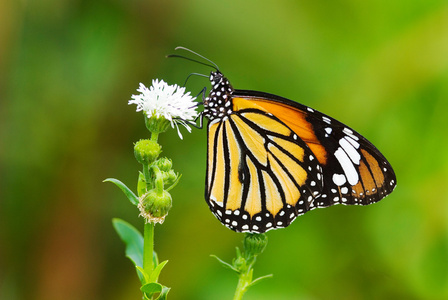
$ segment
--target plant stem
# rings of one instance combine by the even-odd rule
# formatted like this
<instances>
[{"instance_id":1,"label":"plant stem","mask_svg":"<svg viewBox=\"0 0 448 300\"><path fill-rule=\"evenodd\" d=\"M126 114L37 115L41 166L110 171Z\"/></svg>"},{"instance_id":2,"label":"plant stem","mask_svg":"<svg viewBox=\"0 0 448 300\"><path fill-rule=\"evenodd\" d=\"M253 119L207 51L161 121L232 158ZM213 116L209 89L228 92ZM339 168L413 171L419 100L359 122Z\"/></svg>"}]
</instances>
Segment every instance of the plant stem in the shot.
<instances>
[{"instance_id":1,"label":"plant stem","mask_svg":"<svg viewBox=\"0 0 448 300\"><path fill-rule=\"evenodd\" d=\"M247 290L251 283L252 279L252 270L250 266L249 268L239 274L239 278L237 286L233 300L242 300L244 294Z\"/></svg>"},{"instance_id":2,"label":"plant stem","mask_svg":"<svg viewBox=\"0 0 448 300\"><path fill-rule=\"evenodd\" d=\"M154 269L153 255L154 249L154 224L152 223L145 223L144 228L144 239L143 260L143 268L147 275L151 274Z\"/></svg>"},{"instance_id":3,"label":"plant stem","mask_svg":"<svg viewBox=\"0 0 448 300\"><path fill-rule=\"evenodd\" d=\"M152 185L150 172L149 167L148 165L143 165L143 171L144 177L146 184L146 192L148 192L151 188L152 190Z\"/></svg>"},{"instance_id":4,"label":"plant stem","mask_svg":"<svg viewBox=\"0 0 448 300\"><path fill-rule=\"evenodd\" d=\"M159 134L155 132L152 132L151 135L151 140L155 142L157 142L158 138L158 136Z\"/></svg>"},{"instance_id":5,"label":"plant stem","mask_svg":"<svg viewBox=\"0 0 448 300\"><path fill-rule=\"evenodd\" d=\"M155 223L145 223L144 228L143 265L143 268L146 274L151 274L154 269L154 262L153 258L154 254L154 231ZM151 185L150 171L148 165L144 165L143 168L144 175L147 186L147 191L152 188ZM157 141L158 137L158 133L151 132L151 140L158 142Z\"/></svg>"}]
</instances>

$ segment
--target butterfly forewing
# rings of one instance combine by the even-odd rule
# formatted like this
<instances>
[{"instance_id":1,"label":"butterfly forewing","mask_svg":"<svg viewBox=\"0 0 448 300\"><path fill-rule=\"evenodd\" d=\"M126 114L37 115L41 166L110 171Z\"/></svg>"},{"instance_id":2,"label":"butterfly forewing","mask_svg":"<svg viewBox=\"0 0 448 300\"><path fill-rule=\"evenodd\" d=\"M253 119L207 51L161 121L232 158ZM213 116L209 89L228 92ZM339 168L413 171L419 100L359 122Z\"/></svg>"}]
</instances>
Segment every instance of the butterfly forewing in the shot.
<instances>
[{"instance_id":1,"label":"butterfly forewing","mask_svg":"<svg viewBox=\"0 0 448 300\"><path fill-rule=\"evenodd\" d=\"M237 91L236 93L250 100L255 104L263 107L276 116L297 134L309 147L317 157L322 167L324 179L323 191L316 200L312 203L312 207L325 207L340 203L350 205L367 205L378 201L392 192L396 185L396 179L393 169L383 155L366 139L354 130L334 119L313 109L280 97L268 94L250 91Z\"/></svg>"},{"instance_id":2,"label":"butterfly forewing","mask_svg":"<svg viewBox=\"0 0 448 300\"><path fill-rule=\"evenodd\" d=\"M212 211L223 224L235 231L252 232L264 232L268 230L287 226L299 215L309 210L313 202L319 195L323 185L321 169L317 159L306 145L295 133L276 117L267 113L264 109L253 105L243 99L233 98L234 112L227 118L220 122L210 122L208 128L208 161L206 181L206 198Z\"/></svg>"},{"instance_id":3,"label":"butterfly forewing","mask_svg":"<svg viewBox=\"0 0 448 300\"><path fill-rule=\"evenodd\" d=\"M332 118L315 111L313 114L309 114L308 118L314 125L314 129L318 138L323 145L327 145L328 157L327 163L323 166L324 174L329 174L329 176L324 176L324 190L320 198L312 205L318 207L324 207L339 203L350 205L366 205L377 202L392 192L396 185L396 178L393 170L386 158L366 139L354 130Z\"/></svg>"}]
</instances>

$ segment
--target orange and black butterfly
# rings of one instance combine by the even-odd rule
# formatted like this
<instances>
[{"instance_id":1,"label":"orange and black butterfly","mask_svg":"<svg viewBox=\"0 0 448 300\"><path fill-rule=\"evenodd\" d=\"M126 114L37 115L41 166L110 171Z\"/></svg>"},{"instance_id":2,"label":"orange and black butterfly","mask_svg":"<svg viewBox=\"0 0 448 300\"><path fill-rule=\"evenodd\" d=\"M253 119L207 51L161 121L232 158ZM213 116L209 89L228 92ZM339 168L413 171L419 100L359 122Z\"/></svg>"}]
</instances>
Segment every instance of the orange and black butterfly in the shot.
<instances>
[{"instance_id":1,"label":"orange and black butterfly","mask_svg":"<svg viewBox=\"0 0 448 300\"><path fill-rule=\"evenodd\" d=\"M212 72L209 79L213 88L203 102L204 110L201 114L208 118L208 149L205 198L213 214L227 227L238 232L262 233L272 229L287 227L296 217L316 208L332 206L336 204L355 205L366 205L377 202L392 192L396 185L396 177L390 164L374 145L354 130L334 119L309 107L275 95L256 91L234 89L227 78L219 71L217 66L212 62L216 70Z\"/></svg>"}]
</instances>

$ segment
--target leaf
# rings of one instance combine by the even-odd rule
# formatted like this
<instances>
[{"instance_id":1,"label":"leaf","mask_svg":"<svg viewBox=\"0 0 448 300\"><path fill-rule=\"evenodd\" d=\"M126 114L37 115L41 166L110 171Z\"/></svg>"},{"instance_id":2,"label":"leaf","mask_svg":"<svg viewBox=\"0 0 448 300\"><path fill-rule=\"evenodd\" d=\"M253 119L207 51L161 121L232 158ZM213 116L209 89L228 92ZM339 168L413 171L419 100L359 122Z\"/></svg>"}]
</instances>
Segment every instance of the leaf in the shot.
<instances>
[{"instance_id":1,"label":"leaf","mask_svg":"<svg viewBox=\"0 0 448 300\"><path fill-rule=\"evenodd\" d=\"M138 266L135 266L137 270L137 273L142 284L145 284L143 283L149 282L149 277L145 271L144 270L144 269Z\"/></svg>"},{"instance_id":2,"label":"leaf","mask_svg":"<svg viewBox=\"0 0 448 300\"><path fill-rule=\"evenodd\" d=\"M167 299L167 295L170 290L170 288L164 286L162 287L162 291L159 296L159 297L156 298L156 300L165 300Z\"/></svg>"},{"instance_id":3,"label":"leaf","mask_svg":"<svg viewBox=\"0 0 448 300\"><path fill-rule=\"evenodd\" d=\"M139 202L139 200L138 198L125 184L118 180L113 178L110 178L106 179L102 182L111 182L113 183L123 191L126 196L130 201L132 204L137 206Z\"/></svg>"},{"instance_id":4,"label":"leaf","mask_svg":"<svg viewBox=\"0 0 448 300\"><path fill-rule=\"evenodd\" d=\"M149 278L149 282L157 282L159 276L161 271L168 261L169 260L166 260L161 263L157 265L157 266L150 275Z\"/></svg>"},{"instance_id":5,"label":"leaf","mask_svg":"<svg viewBox=\"0 0 448 300\"><path fill-rule=\"evenodd\" d=\"M238 246L237 248L236 246L236 259L240 258L241 257L242 257L241 251Z\"/></svg>"},{"instance_id":6,"label":"leaf","mask_svg":"<svg viewBox=\"0 0 448 300\"><path fill-rule=\"evenodd\" d=\"M125 244L126 248L125 252L127 257L133 262L136 267L143 268L143 237L139 231L134 227L125 221L115 217L112 221L115 229L117 233Z\"/></svg>"},{"instance_id":7,"label":"leaf","mask_svg":"<svg viewBox=\"0 0 448 300\"><path fill-rule=\"evenodd\" d=\"M252 286L265 279L272 278L273 276L273 274L269 274L269 275L262 276L254 280L250 283L250 286Z\"/></svg>"},{"instance_id":8,"label":"leaf","mask_svg":"<svg viewBox=\"0 0 448 300\"><path fill-rule=\"evenodd\" d=\"M158 256L156 252L154 250L153 252L153 264L154 266L158 266L159 264Z\"/></svg>"},{"instance_id":9,"label":"leaf","mask_svg":"<svg viewBox=\"0 0 448 300\"><path fill-rule=\"evenodd\" d=\"M177 185L179 181L182 176L183 175L178 173L177 176L177 178L173 184L169 187L164 190L168 191L171 190L173 188Z\"/></svg>"},{"instance_id":10,"label":"leaf","mask_svg":"<svg viewBox=\"0 0 448 300\"><path fill-rule=\"evenodd\" d=\"M151 298L153 294L162 292L162 290L163 286L161 284L153 282L149 283L144 285L140 288L143 293L145 293L146 297L150 299Z\"/></svg>"},{"instance_id":11,"label":"leaf","mask_svg":"<svg viewBox=\"0 0 448 300\"><path fill-rule=\"evenodd\" d=\"M219 262L226 268L228 268L238 273L240 273L240 271L232 266L232 265L222 260L216 256L214 255L209 255L212 257L216 258L218 261Z\"/></svg>"}]
</instances>

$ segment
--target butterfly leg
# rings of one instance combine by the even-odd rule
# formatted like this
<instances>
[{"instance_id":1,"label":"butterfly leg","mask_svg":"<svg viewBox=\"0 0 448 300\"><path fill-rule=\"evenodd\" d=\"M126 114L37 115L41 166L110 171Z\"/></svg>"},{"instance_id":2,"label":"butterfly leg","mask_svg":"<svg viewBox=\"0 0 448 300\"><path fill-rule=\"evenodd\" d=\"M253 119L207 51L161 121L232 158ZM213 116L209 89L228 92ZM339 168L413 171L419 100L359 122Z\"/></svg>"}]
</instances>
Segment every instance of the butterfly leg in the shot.
<instances>
[{"instance_id":1,"label":"butterfly leg","mask_svg":"<svg viewBox=\"0 0 448 300\"><path fill-rule=\"evenodd\" d=\"M208 78L209 76L203 74L197 73L192 73L188 75L184 83L184 86L186 86L187 82L192 75L204 77Z\"/></svg>"},{"instance_id":2,"label":"butterfly leg","mask_svg":"<svg viewBox=\"0 0 448 300\"><path fill-rule=\"evenodd\" d=\"M201 129L203 128L203 119L204 117L202 112L200 112L198 116L193 120L195 121L187 121L185 122L192 126L196 128ZM198 126L197 121L199 118L199 124Z\"/></svg>"}]
</instances>

